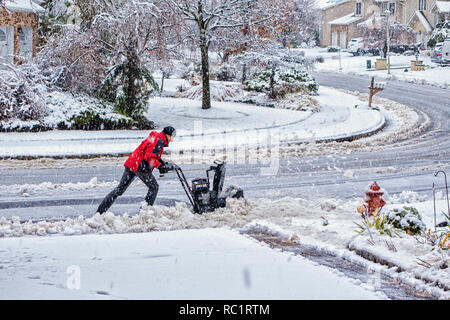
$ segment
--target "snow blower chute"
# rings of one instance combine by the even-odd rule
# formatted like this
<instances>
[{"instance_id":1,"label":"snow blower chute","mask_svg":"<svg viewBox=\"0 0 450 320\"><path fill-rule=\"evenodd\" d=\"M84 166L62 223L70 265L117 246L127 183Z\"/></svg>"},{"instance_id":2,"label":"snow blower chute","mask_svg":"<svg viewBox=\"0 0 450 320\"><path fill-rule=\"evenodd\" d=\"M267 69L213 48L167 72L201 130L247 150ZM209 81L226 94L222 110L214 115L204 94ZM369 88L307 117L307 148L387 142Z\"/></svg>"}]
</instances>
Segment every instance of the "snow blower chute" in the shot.
<instances>
[{"instance_id":1,"label":"snow blower chute","mask_svg":"<svg viewBox=\"0 0 450 320\"><path fill-rule=\"evenodd\" d=\"M192 180L191 187L189 184L183 172L180 167L175 165L175 170L191 205L192 205L194 213L201 214L205 212L210 212L220 207L225 207L227 198L243 198L243 190L237 187L233 186L228 187L223 190L223 184L224 182L226 169L225 162L216 160L210 168L206 170L206 178L199 178ZM209 172L214 171L214 176L211 189Z\"/></svg>"}]
</instances>

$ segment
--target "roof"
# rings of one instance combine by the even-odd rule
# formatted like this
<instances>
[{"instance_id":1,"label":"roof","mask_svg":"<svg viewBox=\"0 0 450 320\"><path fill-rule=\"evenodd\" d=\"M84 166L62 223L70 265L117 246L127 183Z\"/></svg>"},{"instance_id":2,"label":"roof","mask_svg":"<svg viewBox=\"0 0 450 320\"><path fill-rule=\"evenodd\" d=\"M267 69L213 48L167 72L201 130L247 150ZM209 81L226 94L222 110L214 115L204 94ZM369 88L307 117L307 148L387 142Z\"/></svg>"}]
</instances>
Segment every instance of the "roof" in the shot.
<instances>
[{"instance_id":1,"label":"roof","mask_svg":"<svg viewBox=\"0 0 450 320\"><path fill-rule=\"evenodd\" d=\"M46 10L42 7L31 0L6 0L5 3L6 8L11 11L27 12L38 13L44 13Z\"/></svg>"},{"instance_id":2,"label":"roof","mask_svg":"<svg viewBox=\"0 0 450 320\"><path fill-rule=\"evenodd\" d=\"M450 13L450 1L436 1L431 8L432 11L435 7L436 8L438 12L443 13Z\"/></svg>"},{"instance_id":3,"label":"roof","mask_svg":"<svg viewBox=\"0 0 450 320\"><path fill-rule=\"evenodd\" d=\"M319 9L324 10L349 1L351 0L316 0L316 4Z\"/></svg>"},{"instance_id":4,"label":"roof","mask_svg":"<svg viewBox=\"0 0 450 320\"><path fill-rule=\"evenodd\" d=\"M359 16L355 16L355 14L353 13L347 15L328 22L329 25L348 25L352 23L356 22L362 19L364 17Z\"/></svg>"},{"instance_id":5,"label":"roof","mask_svg":"<svg viewBox=\"0 0 450 320\"><path fill-rule=\"evenodd\" d=\"M418 10L417 9L413 15L412 15L407 24L410 25L414 19L414 18L418 17L417 18L424 27L427 32L432 32L433 29L428 21L422 12Z\"/></svg>"},{"instance_id":6,"label":"roof","mask_svg":"<svg viewBox=\"0 0 450 320\"><path fill-rule=\"evenodd\" d=\"M378 13L373 13L372 15L362 22L357 24L358 28L360 26L364 26L372 30L380 28L384 25L386 24L386 18Z\"/></svg>"}]
</instances>

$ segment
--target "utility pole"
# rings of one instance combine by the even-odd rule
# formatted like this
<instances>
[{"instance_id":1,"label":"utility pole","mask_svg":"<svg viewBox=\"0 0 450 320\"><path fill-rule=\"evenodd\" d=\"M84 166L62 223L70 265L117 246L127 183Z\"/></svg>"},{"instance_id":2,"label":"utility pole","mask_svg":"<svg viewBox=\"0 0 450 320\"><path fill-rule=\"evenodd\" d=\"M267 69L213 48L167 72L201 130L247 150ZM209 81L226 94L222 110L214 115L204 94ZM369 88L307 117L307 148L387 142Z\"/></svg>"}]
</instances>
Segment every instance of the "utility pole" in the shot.
<instances>
[{"instance_id":1,"label":"utility pole","mask_svg":"<svg viewBox=\"0 0 450 320\"><path fill-rule=\"evenodd\" d=\"M385 12L387 19L387 33L386 37L387 41L387 64L388 74L390 74L390 31L389 33L390 25L389 19L390 15L390 10L385 10Z\"/></svg>"}]
</instances>

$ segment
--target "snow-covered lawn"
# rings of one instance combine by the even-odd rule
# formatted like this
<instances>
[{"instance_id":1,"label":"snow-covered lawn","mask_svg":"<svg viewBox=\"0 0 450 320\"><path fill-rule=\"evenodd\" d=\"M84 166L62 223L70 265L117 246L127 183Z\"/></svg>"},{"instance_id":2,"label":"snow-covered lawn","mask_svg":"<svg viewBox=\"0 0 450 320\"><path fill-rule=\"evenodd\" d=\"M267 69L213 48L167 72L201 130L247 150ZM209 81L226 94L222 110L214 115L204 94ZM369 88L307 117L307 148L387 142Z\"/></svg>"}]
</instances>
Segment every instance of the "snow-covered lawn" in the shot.
<instances>
[{"instance_id":1,"label":"snow-covered lawn","mask_svg":"<svg viewBox=\"0 0 450 320\"><path fill-rule=\"evenodd\" d=\"M158 125L158 130L169 124L177 128L177 138L170 148L171 152L205 148L228 147L233 148L244 144L253 146L261 142L262 137L276 134L280 141L305 141L335 139L368 133L383 127L385 119L385 111L380 112L366 108L367 103L354 95L330 88L321 87L317 98L322 112L300 111L270 108L241 103L225 102L213 102L213 108L205 111L200 108L201 102L197 100L163 97L157 97L150 100L147 116ZM128 130L102 131L54 131L27 133L0 133L0 157L39 156L60 156L112 154L130 153L148 135L148 131Z\"/></svg>"},{"instance_id":2,"label":"snow-covered lawn","mask_svg":"<svg viewBox=\"0 0 450 320\"><path fill-rule=\"evenodd\" d=\"M430 57L423 53L419 58L425 65L425 71L412 71L409 69L405 73L405 68L410 66L410 61L415 60L415 56L395 55L390 55L391 71L390 76L386 70L367 70L366 64L367 60L371 60L372 69L374 69L375 60L379 57L370 55L360 56L354 56L348 52L342 51L340 55L342 59L339 61L339 52L326 52L326 49L317 47L308 49L292 49L295 50L304 50L307 57L316 57L320 56L324 58L324 62L315 64L315 71L339 72L380 77L391 80L398 80L421 84L428 84L446 88L450 88L450 67L444 67L432 62ZM340 66L342 69L340 72Z\"/></svg>"},{"instance_id":3,"label":"snow-covered lawn","mask_svg":"<svg viewBox=\"0 0 450 320\"><path fill-rule=\"evenodd\" d=\"M385 294L377 292L371 287L345 277L333 270L313 263L302 257L273 250L226 228L213 229L188 230L132 234L62 236L44 237L8 238L0 240L0 299L209 299L381 299L385 298Z\"/></svg>"}]
</instances>

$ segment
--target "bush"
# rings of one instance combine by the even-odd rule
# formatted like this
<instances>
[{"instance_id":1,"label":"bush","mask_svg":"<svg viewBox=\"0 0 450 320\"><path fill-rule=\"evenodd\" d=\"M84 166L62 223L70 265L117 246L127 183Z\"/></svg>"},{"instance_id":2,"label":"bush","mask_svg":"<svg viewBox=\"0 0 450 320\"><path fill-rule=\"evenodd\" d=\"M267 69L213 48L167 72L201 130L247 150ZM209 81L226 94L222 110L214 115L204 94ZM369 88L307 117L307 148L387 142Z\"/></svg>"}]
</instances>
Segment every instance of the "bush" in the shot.
<instances>
[{"instance_id":1,"label":"bush","mask_svg":"<svg viewBox=\"0 0 450 320\"><path fill-rule=\"evenodd\" d=\"M226 63L225 63L220 66L219 67L215 73L215 78L219 81L236 81L238 78L238 72L234 66Z\"/></svg>"},{"instance_id":2,"label":"bush","mask_svg":"<svg viewBox=\"0 0 450 320\"><path fill-rule=\"evenodd\" d=\"M322 56L316 56L314 61L320 63L324 63L324 57Z\"/></svg>"},{"instance_id":3,"label":"bush","mask_svg":"<svg viewBox=\"0 0 450 320\"><path fill-rule=\"evenodd\" d=\"M38 69L32 65L23 65L1 71L0 78L0 121L17 120L23 121L38 120L42 118L46 112L44 96L45 97L47 90L44 81L41 77Z\"/></svg>"},{"instance_id":4,"label":"bush","mask_svg":"<svg viewBox=\"0 0 450 320\"><path fill-rule=\"evenodd\" d=\"M132 121L128 119L116 119L114 120L106 117L106 114L102 114L96 113L92 111L84 111L78 115L73 117L70 119L71 125L70 129L83 130L100 130L104 129L108 130L121 129L126 129L130 127ZM64 124L62 123L58 125L59 129L64 128Z\"/></svg>"},{"instance_id":5,"label":"bush","mask_svg":"<svg viewBox=\"0 0 450 320\"><path fill-rule=\"evenodd\" d=\"M430 38L427 43L427 46L433 48L436 44L437 43L442 42L448 37L450 37L450 20L446 20L437 24L430 37Z\"/></svg>"},{"instance_id":6,"label":"bush","mask_svg":"<svg viewBox=\"0 0 450 320\"><path fill-rule=\"evenodd\" d=\"M336 46L328 46L327 48L327 52L338 52L340 48Z\"/></svg>"},{"instance_id":7,"label":"bush","mask_svg":"<svg viewBox=\"0 0 450 320\"><path fill-rule=\"evenodd\" d=\"M395 209L391 210L387 215L389 220L395 228L403 230L409 234L414 235L421 234L426 228L425 224L422 221L422 219L417 209L413 207L403 207L403 210Z\"/></svg>"},{"instance_id":8,"label":"bush","mask_svg":"<svg viewBox=\"0 0 450 320\"><path fill-rule=\"evenodd\" d=\"M298 68L291 69L285 68L276 68L274 69L268 69L258 72L253 73L250 80L244 82L245 89L249 91L265 92L266 93L271 94L273 89L274 98L277 97L283 98L288 94L304 91L309 94L317 94L319 86L315 79L302 69ZM271 79L273 76L273 88L272 87Z\"/></svg>"},{"instance_id":9,"label":"bush","mask_svg":"<svg viewBox=\"0 0 450 320\"><path fill-rule=\"evenodd\" d=\"M116 112L134 119L141 117L146 108L148 100L152 93L158 90L158 85L148 70L144 67L135 67L135 69L131 70L128 64L124 63L115 67L114 69L109 72L99 92L99 97L105 99L106 101L114 103ZM132 86L130 80L131 76L135 78Z\"/></svg>"},{"instance_id":10,"label":"bush","mask_svg":"<svg viewBox=\"0 0 450 320\"><path fill-rule=\"evenodd\" d=\"M127 129L150 130L155 128L154 123L143 117L139 117L138 119L124 118L112 117L106 113L99 113L89 110L82 112L78 115L72 117L69 121L69 123L63 122L58 123L57 127L58 129L89 130L123 130Z\"/></svg>"}]
</instances>

